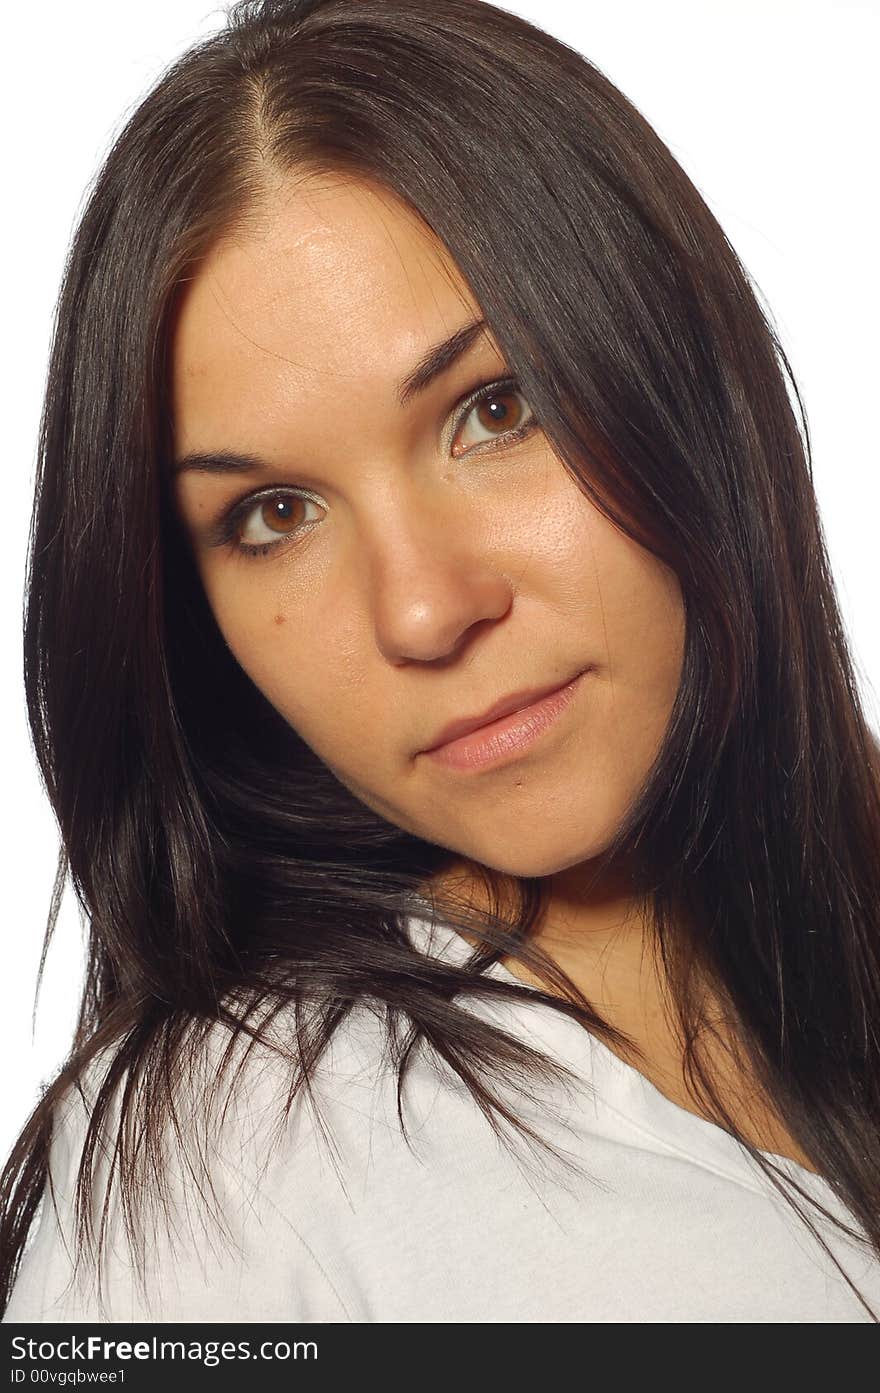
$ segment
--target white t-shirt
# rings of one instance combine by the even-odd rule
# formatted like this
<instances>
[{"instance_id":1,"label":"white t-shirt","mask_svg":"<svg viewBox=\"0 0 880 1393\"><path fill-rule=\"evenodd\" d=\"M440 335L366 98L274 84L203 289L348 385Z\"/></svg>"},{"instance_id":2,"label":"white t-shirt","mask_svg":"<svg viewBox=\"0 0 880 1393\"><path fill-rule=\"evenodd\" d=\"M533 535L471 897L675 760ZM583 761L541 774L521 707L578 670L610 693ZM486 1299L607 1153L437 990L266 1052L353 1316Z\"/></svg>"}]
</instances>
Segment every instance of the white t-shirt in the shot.
<instances>
[{"instance_id":1,"label":"white t-shirt","mask_svg":"<svg viewBox=\"0 0 880 1393\"><path fill-rule=\"evenodd\" d=\"M350 1016L319 1065L317 1093L333 1144L329 1151L309 1106L298 1099L279 1132L272 1132L288 1083L271 1052L254 1053L236 1088L226 1122L214 1138L210 1179L230 1237L200 1218L206 1204L183 1164L170 1165L165 1177L174 1194L176 1237L162 1224L149 1238L144 1287L137 1282L114 1190L101 1305L89 1269L71 1284L72 1190L87 1115L76 1091L54 1131L50 1160L59 1211L45 1198L4 1321L480 1322L870 1322L870 1317L818 1243L729 1134L675 1104L582 1027L540 1003L462 1003L575 1068L576 1085L542 1086L531 1103L513 1085L501 1095L580 1169L569 1170L512 1136L514 1154L497 1138L463 1083L432 1051L417 1050L402 1102L411 1150L399 1130L395 1068L381 1061L385 1022L365 1007ZM868 1303L880 1316L880 1262L811 1211L810 1215ZM411 918L408 932L424 951L462 963L471 946L446 927L429 937L425 921ZM790 1160L775 1161L830 1210L860 1229L825 1182ZM519 982L498 963L487 971L504 980ZM193 1099L201 1097L198 1068L192 1075Z\"/></svg>"}]
</instances>

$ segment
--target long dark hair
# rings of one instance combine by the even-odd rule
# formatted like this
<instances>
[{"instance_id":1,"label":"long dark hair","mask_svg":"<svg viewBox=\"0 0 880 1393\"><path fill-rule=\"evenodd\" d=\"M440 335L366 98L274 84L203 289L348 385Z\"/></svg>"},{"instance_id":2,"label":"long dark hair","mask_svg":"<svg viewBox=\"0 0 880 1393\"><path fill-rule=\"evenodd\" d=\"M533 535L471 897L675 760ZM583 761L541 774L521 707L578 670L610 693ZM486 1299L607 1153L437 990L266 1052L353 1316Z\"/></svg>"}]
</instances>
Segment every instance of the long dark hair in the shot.
<instances>
[{"instance_id":1,"label":"long dark hair","mask_svg":"<svg viewBox=\"0 0 880 1393\"><path fill-rule=\"evenodd\" d=\"M107 1059L77 1180L78 1252L94 1239L89 1172L98 1129L119 1084L128 1081L116 1141L126 1223L133 1222L173 1100L176 1071L217 1023L254 1046L278 1010L293 1009L292 1094L304 1083L337 1027L359 1002L379 1003L401 1084L417 1043L434 1050L462 1078L493 1125L542 1141L491 1088L492 1076L556 1077L554 1064L459 1004L468 999L534 999L573 1017L620 1051L639 1054L529 938L547 899L541 878L508 881L485 867L486 913L446 904L429 888L453 855L390 824L360 803L301 741L234 661L215 624L170 503L168 347L177 291L215 240L239 226L265 193L266 171L343 172L378 180L414 208L448 247L554 450L595 506L678 575L687 614L682 678L662 748L612 842L591 868L597 878L626 866L633 894L648 905L687 1045L687 1065L713 1116L738 1139L797 1210L803 1191L738 1132L696 1050L700 1021L692 973L697 966L728 1003L742 1057L789 1132L880 1252L880 759L857 689L814 496L807 419L785 354L730 243L682 169L637 109L583 56L512 14L472 0L249 0L230 9L226 28L174 61L127 122L99 173L72 245L59 302L42 422L24 632L26 694L35 751L63 840L44 956L68 874L89 925L87 977L72 1051L27 1121L2 1174L0 1297L5 1308L45 1183L54 1107L101 1053ZM479 945L463 967L432 961L407 939L404 915L439 915ZM543 975L547 993L478 975L506 954ZM137 1109L145 1151L129 1147L124 1115Z\"/></svg>"}]
</instances>

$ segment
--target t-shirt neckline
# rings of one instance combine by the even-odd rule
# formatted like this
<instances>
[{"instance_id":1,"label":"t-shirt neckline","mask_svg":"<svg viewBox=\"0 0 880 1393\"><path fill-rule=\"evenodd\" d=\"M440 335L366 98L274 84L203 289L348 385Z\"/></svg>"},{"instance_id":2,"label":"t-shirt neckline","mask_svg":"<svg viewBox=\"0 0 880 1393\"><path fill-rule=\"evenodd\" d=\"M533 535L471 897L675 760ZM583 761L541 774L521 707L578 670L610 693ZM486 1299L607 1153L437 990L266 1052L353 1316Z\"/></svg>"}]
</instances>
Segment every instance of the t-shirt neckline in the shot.
<instances>
[{"instance_id":1,"label":"t-shirt neckline","mask_svg":"<svg viewBox=\"0 0 880 1393\"><path fill-rule=\"evenodd\" d=\"M671 1100L633 1065L622 1059L599 1037L572 1019L540 1002L523 1002L509 1004L525 1025L519 1006L527 1012L529 1033L537 1037L537 1043L569 1067L581 1078L588 1076L604 1106L617 1114L632 1130L669 1152L674 1152L763 1193L770 1182L757 1163L732 1135L718 1125ZM430 955L463 964L474 948L452 925L419 916L409 916L409 935ZM825 1179L788 1157L761 1150L759 1155L851 1224L853 1220ZM537 995L537 988L517 977L498 961L485 968L483 974L519 986ZM441 930L447 937L437 942Z\"/></svg>"}]
</instances>

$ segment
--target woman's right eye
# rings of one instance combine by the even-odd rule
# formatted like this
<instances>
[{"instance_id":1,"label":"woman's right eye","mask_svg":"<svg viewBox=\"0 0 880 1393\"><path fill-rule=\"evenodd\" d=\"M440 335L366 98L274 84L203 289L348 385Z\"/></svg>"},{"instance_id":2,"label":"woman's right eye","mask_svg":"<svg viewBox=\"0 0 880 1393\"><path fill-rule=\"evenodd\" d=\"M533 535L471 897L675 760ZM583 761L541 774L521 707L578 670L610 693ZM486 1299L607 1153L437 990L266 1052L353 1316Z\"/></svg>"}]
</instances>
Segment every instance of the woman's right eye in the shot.
<instances>
[{"instance_id":1,"label":"woman's right eye","mask_svg":"<svg viewBox=\"0 0 880 1393\"><path fill-rule=\"evenodd\" d=\"M308 516L307 507L320 508L319 504L311 497L287 490L276 490L255 500L246 500L229 517L226 541L238 538L237 549L245 555L264 555L279 545L295 537L300 531L319 519Z\"/></svg>"}]
</instances>

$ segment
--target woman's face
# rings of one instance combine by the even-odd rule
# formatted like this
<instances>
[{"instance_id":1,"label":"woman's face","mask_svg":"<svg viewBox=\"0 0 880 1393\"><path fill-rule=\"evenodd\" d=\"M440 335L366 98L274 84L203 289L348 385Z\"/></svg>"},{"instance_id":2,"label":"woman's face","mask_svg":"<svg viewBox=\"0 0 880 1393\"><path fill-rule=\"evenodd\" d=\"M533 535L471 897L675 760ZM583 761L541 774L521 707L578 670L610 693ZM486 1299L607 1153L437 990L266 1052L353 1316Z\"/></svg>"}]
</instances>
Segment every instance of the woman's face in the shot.
<instances>
[{"instance_id":1,"label":"woman's face","mask_svg":"<svg viewBox=\"0 0 880 1393\"><path fill-rule=\"evenodd\" d=\"M579 490L530 416L530 405L510 382L461 414L458 407L477 389L509 377L508 366L488 331L476 332L467 349L401 403L398 390L429 350L481 314L446 250L423 222L387 190L360 180L311 176L282 184L251 231L218 243L185 289L173 338L174 456L247 456L250 468L176 470L173 492L211 608L230 651L263 694L350 791L389 821L467 858L514 876L546 876L598 855L609 839L658 751L679 682L684 636L683 604L676 576L604 518ZM465 768L425 753L451 721L480 715L510 693L558 687L582 671L564 707L531 743ZM219 524L233 504L237 515L224 542Z\"/></svg>"}]
</instances>

